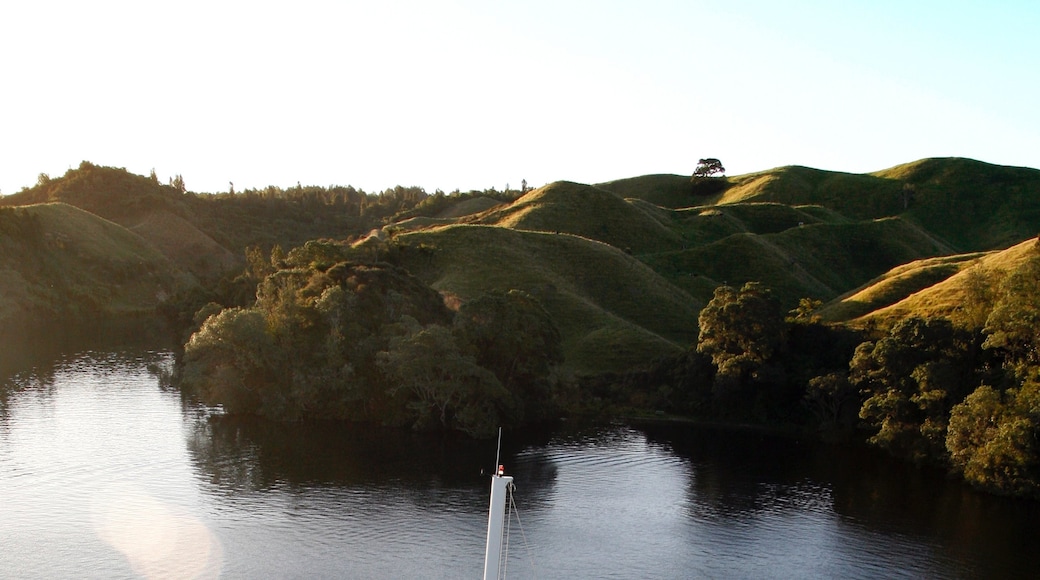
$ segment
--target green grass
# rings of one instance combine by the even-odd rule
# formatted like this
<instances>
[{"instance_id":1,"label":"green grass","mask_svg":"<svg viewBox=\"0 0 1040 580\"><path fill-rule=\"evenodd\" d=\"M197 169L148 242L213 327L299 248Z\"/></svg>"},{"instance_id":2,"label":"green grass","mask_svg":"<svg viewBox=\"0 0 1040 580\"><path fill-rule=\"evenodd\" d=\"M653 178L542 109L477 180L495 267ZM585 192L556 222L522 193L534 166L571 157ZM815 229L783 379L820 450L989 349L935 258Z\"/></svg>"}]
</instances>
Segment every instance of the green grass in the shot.
<instances>
[{"instance_id":1,"label":"green grass","mask_svg":"<svg viewBox=\"0 0 1040 580\"><path fill-rule=\"evenodd\" d=\"M758 173L729 178L733 185L718 203L756 202L774 202L792 206L807 205L823 206L853 219L871 219L898 214L900 209L902 185L898 180L872 175L832 172L798 166L789 166Z\"/></svg>"},{"instance_id":2,"label":"green grass","mask_svg":"<svg viewBox=\"0 0 1040 580\"><path fill-rule=\"evenodd\" d=\"M897 218L849 223L817 223L786 228L779 232L760 234L743 231L686 250L641 256L641 260L701 301L709 300L714 286L723 283L738 286L748 281L759 281L772 288L785 307L793 308L803 296L829 300L850 289L858 286L893 267L914 260L949 253L949 249L913 224ZM715 229L741 230L749 224L729 215L734 206L720 206L691 219L716 224ZM756 204L753 209L773 208Z\"/></svg>"},{"instance_id":3,"label":"green grass","mask_svg":"<svg viewBox=\"0 0 1040 580\"><path fill-rule=\"evenodd\" d=\"M484 212L500 205L502 202L486 197L476 197L461 202L438 214L437 218L451 219L463 217Z\"/></svg>"}]
</instances>

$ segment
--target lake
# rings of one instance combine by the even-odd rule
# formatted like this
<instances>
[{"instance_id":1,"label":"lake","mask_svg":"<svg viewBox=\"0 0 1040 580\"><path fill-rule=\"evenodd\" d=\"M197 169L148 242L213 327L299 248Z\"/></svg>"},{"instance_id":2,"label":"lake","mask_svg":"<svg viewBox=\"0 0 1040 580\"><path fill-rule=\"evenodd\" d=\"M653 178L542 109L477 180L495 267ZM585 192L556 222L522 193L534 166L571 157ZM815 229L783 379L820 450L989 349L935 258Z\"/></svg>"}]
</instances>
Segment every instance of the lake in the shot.
<instances>
[{"instance_id":1,"label":"lake","mask_svg":"<svg viewBox=\"0 0 1040 580\"><path fill-rule=\"evenodd\" d=\"M124 337L88 345L69 343L12 361L8 351L0 394L0 575L12 578L478 578L482 571L490 483L480 472L493 468L497 443L334 424L288 425L227 417L185 399L161 380L174 358L165 346L128 346ZM1040 504L978 494L937 474L894 462L868 448L775 437L761 432L670 424L567 425L505 436L501 462L516 481L516 517L510 518L508 578L1028 578L1040 571L1033 554L1040 538Z\"/></svg>"}]
</instances>

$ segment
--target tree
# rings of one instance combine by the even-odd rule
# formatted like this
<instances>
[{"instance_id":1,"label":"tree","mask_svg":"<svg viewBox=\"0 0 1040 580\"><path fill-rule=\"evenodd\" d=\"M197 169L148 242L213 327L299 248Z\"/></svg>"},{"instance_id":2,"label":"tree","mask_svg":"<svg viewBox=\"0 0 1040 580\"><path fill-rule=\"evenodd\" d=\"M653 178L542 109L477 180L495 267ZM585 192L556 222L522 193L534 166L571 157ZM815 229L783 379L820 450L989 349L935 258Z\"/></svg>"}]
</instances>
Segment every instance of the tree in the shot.
<instances>
[{"instance_id":1,"label":"tree","mask_svg":"<svg viewBox=\"0 0 1040 580\"><path fill-rule=\"evenodd\" d=\"M1040 382L1030 379L1022 387L1010 389L1004 393L985 385L980 387L952 410L946 444L953 466L960 471L968 483L991 492L1013 495L1040 496Z\"/></svg>"},{"instance_id":2,"label":"tree","mask_svg":"<svg viewBox=\"0 0 1040 580\"><path fill-rule=\"evenodd\" d=\"M895 324L886 337L874 342L864 342L857 348L849 366L849 380L867 397L860 409L859 417L878 429L870 442L898 455L918 461L942 458L949 410L971 389L974 378L970 353L970 336L957 329L947 319L925 319L912 317Z\"/></svg>"},{"instance_id":3,"label":"tree","mask_svg":"<svg viewBox=\"0 0 1040 580\"><path fill-rule=\"evenodd\" d=\"M693 174L693 178L705 178L724 175L725 169L719 159L713 158L705 158L699 160Z\"/></svg>"},{"instance_id":4,"label":"tree","mask_svg":"<svg viewBox=\"0 0 1040 580\"><path fill-rule=\"evenodd\" d=\"M717 396L725 398L737 392L751 380L761 381L767 377L771 359L783 346L785 338L785 326L783 314L779 303L772 295L769 289L757 282L748 282L738 291L729 285L716 288L713 298L700 313L697 351L710 356L717 369L714 389Z\"/></svg>"},{"instance_id":5,"label":"tree","mask_svg":"<svg viewBox=\"0 0 1040 580\"><path fill-rule=\"evenodd\" d=\"M512 290L507 293L490 293L463 305L455 316L453 330L461 349L482 367L491 371L516 400L523 418L537 418L550 408L553 376L556 366L563 361L563 350L560 334L548 313L534 297L520 290Z\"/></svg>"},{"instance_id":6,"label":"tree","mask_svg":"<svg viewBox=\"0 0 1040 580\"><path fill-rule=\"evenodd\" d=\"M974 330L983 328L989 315L993 308L996 297L995 289L998 284L997 274L987 269L979 260L964 272L965 280L965 294L961 309L964 315L964 321L970 329Z\"/></svg>"},{"instance_id":7,"label":"tree","mask_svg":"<svg viewBox=\"0 0 1040 580\"><path fill-rule=\"evenodd\" d=\"M202 401L212 404L222 404L228 413L261 413L271 385L270 362L274 360L275 344L267 330L263 314L253 309L232 308L208 317L185 346L182 386L193 390Z\"/></svg>"},{"instance_id":8,"label":"tree","mask_svg":"<svg viewBox=\"0 0 1040 580\"><path fill-rule=\"evenodd\" d=\"M403 419L415 429L424 430L435 428L459 430L475 436L490 436L502 422L504 411L509 405L509 395L491 372L479 366L473 358L461 353L452 332L445 327L437 325L422 327L413 321L403 335L391 340L388 349L379 353L377 364L387 378L387 394L407 401L397 409L405 411Z\"/></svg>"},{"instance_id":9,"label":"tree","mask_svg":"<svg viewBox=\"0 0 1040 580\"><path fill-rule=\"evenodd\" d=\"M837 427L841 419L843 404L854 398L856 394L856 390L848 380L847 374L839 372L834 372L814 377L808 383L804 399L808 406L823 428L828 429Z\"/></svg>"},{"instance_id":10,"label":"tree","mask_svg":"<svg viewBox=\"0 0 1040 580\"><path fill-rule=\"evenodd\" d=\"M178 191L182 193L186 193L186 188L185 183L183 178L179 173L177 175L169 180L169 185Z\"/></svg>"},{"instance_id":11,"label":"tree","mask_svg":"<svg viewBox=\"0 0 1040 580\"><path fill-rule=\"evenodd\" d=\"M1040 253L1034 251L1030 258L1017 268L1001 285L996 303L986 321L984 331L988 336L983 344L985 348L997 349L1004 354L1010 367L1019 367L1040 365Z\"/></svg>"}]
</instances>

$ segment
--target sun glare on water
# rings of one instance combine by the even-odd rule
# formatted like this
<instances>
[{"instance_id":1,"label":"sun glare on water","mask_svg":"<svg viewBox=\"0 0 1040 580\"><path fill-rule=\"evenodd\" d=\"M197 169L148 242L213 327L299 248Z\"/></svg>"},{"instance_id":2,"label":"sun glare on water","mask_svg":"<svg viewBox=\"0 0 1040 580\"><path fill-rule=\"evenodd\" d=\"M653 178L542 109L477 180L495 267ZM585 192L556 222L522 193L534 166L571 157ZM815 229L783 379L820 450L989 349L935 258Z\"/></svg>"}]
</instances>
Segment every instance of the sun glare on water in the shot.
<instances>
[{"instance_id":1,"label":"sun glare on water","mask_svg":"<svg viewBox=\"0 0 1040 580\"><path fill-rule=\"evenodd\" d=\"M129 484L114 486L97 494L92 501L91 512L95 531L102 540L126 557L135 573L149 579L188 578L197 579L218 578L221 571L223 556L220 542L200 519Z\"/></svg>"}]
</instances>

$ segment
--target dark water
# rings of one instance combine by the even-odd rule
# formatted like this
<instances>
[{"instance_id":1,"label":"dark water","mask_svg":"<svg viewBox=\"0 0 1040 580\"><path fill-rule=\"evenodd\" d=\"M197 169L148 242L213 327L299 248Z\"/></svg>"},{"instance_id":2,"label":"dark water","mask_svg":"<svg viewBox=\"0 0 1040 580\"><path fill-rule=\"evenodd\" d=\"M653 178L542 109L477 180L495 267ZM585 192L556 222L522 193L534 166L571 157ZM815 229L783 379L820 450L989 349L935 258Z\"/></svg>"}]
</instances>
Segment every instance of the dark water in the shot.
<instances>
[{"instance_id":1,"label":"dark water","mask_svg":"<svg viewBox=\"0 0 1040 580\"><path fill-rule=\"evenodd\" d=\"M168 350L123 347L116 341L103 349L53 356L13 371L0 395L0 576L14 578L475 578L482 572L489 485L479 470L493 466L495 444L374 429L349 429L336 425L282 425L216 416L161 385L161 376L172 360ZM760 433L673 425L614 425L507 435L502 462L516 479L517 518L510 519L508 577L519 578L1036 578L1035 550L1040 544L1040 505L979 495L939 476L901 466L867 450L770 437Z\"/></svg>"}]
</instances>

